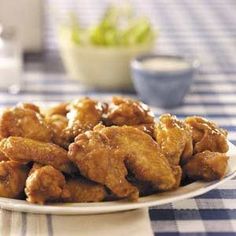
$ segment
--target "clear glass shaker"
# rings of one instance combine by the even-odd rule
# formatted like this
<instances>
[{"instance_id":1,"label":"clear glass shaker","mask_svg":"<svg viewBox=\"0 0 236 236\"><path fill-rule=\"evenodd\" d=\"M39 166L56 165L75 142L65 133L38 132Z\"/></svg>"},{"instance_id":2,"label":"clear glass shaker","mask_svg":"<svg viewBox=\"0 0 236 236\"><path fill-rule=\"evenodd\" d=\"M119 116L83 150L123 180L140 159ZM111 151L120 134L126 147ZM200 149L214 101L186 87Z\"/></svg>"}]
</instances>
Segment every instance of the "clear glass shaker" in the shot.
<instances>
[{"instance_id":1,"label":"clear glass shaker","mask_svg":"<svg viewBox=\"0 0 236 236\"><path fill-rule=\"evenodd\" d=\"M17 40L16 35L13 29L9 28L5 30L0 24L0 91L7 91L11 93L18 93L20 90L21 86L22 66L23 68L22 52L21 48Z\"/></svg>"}]
</instances>

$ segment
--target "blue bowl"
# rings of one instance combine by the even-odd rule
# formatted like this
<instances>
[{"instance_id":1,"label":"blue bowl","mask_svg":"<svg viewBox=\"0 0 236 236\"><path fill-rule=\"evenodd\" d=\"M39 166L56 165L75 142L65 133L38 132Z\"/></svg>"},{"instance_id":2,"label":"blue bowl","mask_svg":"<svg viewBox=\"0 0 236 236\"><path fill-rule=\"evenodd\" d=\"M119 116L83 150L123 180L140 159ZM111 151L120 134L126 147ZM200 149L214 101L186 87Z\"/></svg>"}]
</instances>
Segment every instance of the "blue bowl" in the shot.
<instances>
[{"instance_id":1,"label":"blue bowl","mask_svg":"<svg viewBox=\"0 0 236 236\"><path fill-rule=\"evenodd\" d=\"M142 100L150 105L168 108L178 106L182 104L184 97L188 91L193 81L194 76L199 68L199 64L198 60L194 59L190 59L185 57L179 56L162 55L154 54L147 54L136 57L131 63L131 69L134 86L138 94ZM181 60L188 63L187 64L186 68L175 70L156 70L148 69L142 66L142 62L151 58L165 58L177 60Z\"/></svg>"}]
</instances>

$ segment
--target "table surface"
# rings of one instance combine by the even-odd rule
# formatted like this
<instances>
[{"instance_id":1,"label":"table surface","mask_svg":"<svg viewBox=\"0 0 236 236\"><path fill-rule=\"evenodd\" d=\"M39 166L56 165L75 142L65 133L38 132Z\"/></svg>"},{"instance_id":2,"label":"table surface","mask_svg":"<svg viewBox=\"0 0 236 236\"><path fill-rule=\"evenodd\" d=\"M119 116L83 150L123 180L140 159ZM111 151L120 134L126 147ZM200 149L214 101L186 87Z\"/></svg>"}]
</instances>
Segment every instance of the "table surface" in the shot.
<instances>
[{"instance_id":1,"label":"table surface","mask_svg":"<svg viewBox=\"0 0 236 236\"><path fill-rule=\"evenodd\" d=\"M229 140L236 145L236 28L236 4L234 0L217 1L211 0L207 1L203 0L186 1L157 0L159 1L148 1L142 4L160 30L160 36L157 43L157 51L162 52L188 54L198 57L202 63L201 70L184 102L184 106L174 109L159 109L157 115L164 112L170 112L181 118L190 115L201 115L216 121L219 125L229 131ZM236 235L236 179L229 181L217 189L213 190L208 193L195 198L161 206L149 208L149 214L153 231L157 235L225 235ZM92 95L103 96L100 92L86 90L75 82L66 79L66 75L60 71L53 71L53 63L49 63L45 60L41 63L32 61L26 65L26 70L23 77L24 81L24 86L18 95L10 95L4 92L0 92L0 106L12 105L21 101L42 101L46 102L55 101L62 101L76 98L81 95ZM10 216L10 212L2 210L0 216L2 225L11 223L16 225L20 216L22 225L21 234L26 236L26 214ZM48 229L49 235L52 234L50 223L51 218L47 215ZM128 94L123 92L119 93Z\"/></svg>"}]
</instances>

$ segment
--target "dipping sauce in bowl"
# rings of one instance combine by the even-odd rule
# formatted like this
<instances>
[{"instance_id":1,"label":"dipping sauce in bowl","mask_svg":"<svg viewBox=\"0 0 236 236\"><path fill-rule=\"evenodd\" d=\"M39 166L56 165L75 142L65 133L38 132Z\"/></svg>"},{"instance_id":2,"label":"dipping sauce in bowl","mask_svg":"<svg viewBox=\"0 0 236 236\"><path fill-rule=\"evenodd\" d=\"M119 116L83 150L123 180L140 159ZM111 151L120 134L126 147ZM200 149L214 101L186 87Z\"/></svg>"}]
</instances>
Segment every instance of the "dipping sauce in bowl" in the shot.
<instances>
[{"instance_id":1,"label":"dipping sauce in bowl","mask_svg":"<svg viewBox=\"0 0 236 236\"><path fill-rule=\"evenodd\" d=\"M154 57L144 60L142 63L142 67L146 69L146 70L155 71L172 71L181 70L185 70L189 68L189 63L188 63L185 61L173 58L158 57Z\"/></svg>"},{"instance_id":2,"label":"dipping sauce in bowl","mask_svg":"<svg viewBox=\"0 0 236 236\"><path fill-rule=\"evenodd\" d=\"M132 77L134 84L135 88L139 95L145 102L155 106L166 107L172 107L180 105L183 101L183 99L193 81L194 76L198 70L199 66L198 60L194 59L190 59L180 56L161 55L153 54L143 55L136 58L131 62Z\"/></svg>"}]
</instances>

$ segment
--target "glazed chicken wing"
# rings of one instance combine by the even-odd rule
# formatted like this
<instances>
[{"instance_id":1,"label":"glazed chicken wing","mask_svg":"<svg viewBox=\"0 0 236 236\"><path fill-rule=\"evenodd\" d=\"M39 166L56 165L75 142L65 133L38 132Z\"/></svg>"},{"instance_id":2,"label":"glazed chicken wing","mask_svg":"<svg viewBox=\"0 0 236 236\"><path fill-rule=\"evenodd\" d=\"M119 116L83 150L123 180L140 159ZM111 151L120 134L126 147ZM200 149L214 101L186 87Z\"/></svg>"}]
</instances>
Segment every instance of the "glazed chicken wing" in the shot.
<instances>
[{"instance_id":1,"label":"glazed chicken wing","mask_svg":"<svg viewBox=\"0 0 236 236\"><path fill-rule=\"evenodd\" d=\"M148 124L144 124L136 125L132 125L132 127L136 128L142 131L143 132L144 132L154 138L155 138L154 129L155 131L155 123L152 123Z\"/></svg>"},{"instance_id":2,"label":"glazed chicken wing","mask_svg":"<svg viewBox=\"0 0 236 236\"><path fill-rule=\"evenodd\" d=\"M66 184L67 188L70 193L70 197L65 200L67 202L99 202L105 199L106 195L106 191L104 186L100 184L96 183L80 177L81 178L76 177L78 178L73 178L68 180Z\"/></svg>"},{"instance_id":3,"label":"glazed chicken wing","mask_svg":"<svg viewBox=\"0 0 236 236\"><path fill-rule=\"evenodd\" d=\"M179 120L176 117L169 114L165 114L161 116L160 115L159 122L156 126L155 131L156 140L159 145L160 145L162 152L166 157L171 165L178 165L184 163L190 158L191 158L193 152L192 137L191 130L190 126Z\"/></svg>"},{"instance_id":4,"label":"glazed chicken wing","mask_svg":"<svg viewBox=\"0 0 236 236\"><path fill-rule=\"evenodd\" d=\"M29 109L34 111L40 114L40 108L34 104L32 103L19 103L17 106L17 107L25 109Z\"/></svg>"},{"instance_id":5,"label":"glazed chicken wing","mask_svg":"<svg viewBox=\"0 0 236 236\"><path fill-rule=\"evenodd\" d=\"M77 135L88 130L92 130L94 126L98 124L101 120L103 112L106 106L105 104L95 101L89 98L84 98L84 99L73 101L69 106L69 112L67 115L69 121L68 124L66 131L66 136L67 134L69 140L73 140Z\"/></svg>"},{"instance_id":6,"label":"glazed chicken wing","mask_svg":"<svg viewBox=\"0 0 236 236\"><path fill-rule=\"evenodd\" d=\"M173 189L176 189L180 186L183 174L183 172L181 166L177 165L172 165L171 167L173 174L175 178L175 186L174 184Z\"/></svg>"},{"instance_id":7,"label":"glazed chicken wing","mask_svg":"<svg viewBox=\"0 0 236 236\"><path fill-rule=\"evenodd\" d=\"M92 131L88 131L76 137L75 142L69 146L69 157L78 167L82 175L91 180L106 186L116 195L121 198L127 197L136 200L138 197L138 190L127 181L125 177L127 176L127 170L124 164L124 155L118 150L113 150L110 145L107 137L97 132Z\"/></svg>"},{"instance_id":8,"label":"glazed chicken wing","mask_svg":"<svg viewBox=\"0 0 236 236\"><path fill-rule=\"evenodd\" d=\"M27 198L26 200L32 203L44 204L45 202L49 202L62 201L62 199L71 197L70 196L70 194L66 187L66 183L65 178L62 173L53 167L49 165L44 166L36 164L35 164L30 172L30 173L26 181L25 193L26 193Z\"/></svg>"},{"instance_id":9,"label":"glazed chicken wing","mask_svg":"<svg viewBox=\"0 0 236 236\"><path fill-rule=\"evenodd\" d=\"M228 151L227 134L227 132L223 129L219 128L215 123L208 121L208 120L201 117L194 116L192 117L187 117L185 121L186 123L192 127L192 132L194 147L194 153L199 153L204 151L207 150L214 152L220 152L224 153Z\"/></svg>"},{"instance_id":10,"label":"glazed chicken wing","mask_svg":"<svg viewBox=\"0 0 236 236\"><path fill-rule=\"evenodd\" d=\"M46 121L52 131L52 142L66 149L68 148L69 144L69 143L65 135L64 131L68 124L68 121L66 117L58 114L54 114L56 115L49 116L45 118Z\"/></svg>"},{"instance_id":11,"label":"glazed chicken wing","mask_svg":"<svg viewBox=\"0 0 236 236\"><path fill-rule=\"evenodd\" d=\"M26 163L32 161L42 164L51 165L56 168L66 173L70 173L76 170L73 168L75 168L67 156L67 151L60 147L54 144L50 143L46 143L20 137L11 137L1 140L0 145L0 151L3 152L6 157L11 160L17 161L22 163Z\"/></svg>"},{"instance_id":12,"label":"glazed chicken wing","mask_svg":"<svg viewBox=\"0 0 236 236\"><path fill-rule=\"evenodd\" d=\"M13 198L17 198L21 197L22 194L24 189L25 183L28 173L28 169L26 166L14 161L1 161L0 164L0 197Z\"/></svg>"},{"instance_id":13,"label":"glazed chicken wing","mask_svg":"<svg viewBox=\"0 0 236 236\"><path fill-rule=\"evenodd\" d=\"M16 107L14 108L5 110L1 115L0 118L0 136L1 138L5 138L11 136L16 136L23 137L46 142L50 142L52 137L51 135L51 131L45 122L42 116L37 112L31 109L19 108L21 107Z\"/></svg>"},{"instance_id":14,"label":"glazed chicken wing","mask_svg":"<svg viewBox=\"0 0 236 236\"><path fill-rule=\"evenodd\" d=\"M212 152L208 151L204 151L204 152L196 154L189 161L183 168L184 173L190 178L194 180L203 179L201 180L210 181L217 180L222 178L225 174L227 168L228 158L226 154L224 153Z\"/></svg>"},{"instance_id":15,"label":"glazed chicken wing","mask_svg":"<svg viewBox=\"0 0 236 236\"><path fill-rule=\"evenodd\" d=\"M150 136L139 130L135 128L128 126L116 127L118 126L106 127L99 126L94 128L108 138L111 145L113 149L118 149L125 154L125 162L127 167L134 175L138 180L150 182L156 190L163 190L161 191L172 189L176 181L168 162L162 154L160 149L158 145Z\"/></svg>"},{"instance_id":16,"label":"glazed chicken wing","mask_svg":"<svg viewBox=\"0 0 236 236\"><path fill-rule=\"evenodd\" d=\"M66 116L67 113L69 112L68 103L60 103L58 104L53 106L45 110L43 114L46 116L44 117L47 117L55 115L59 115Z\"/></svg>"},{"instance_id":17,"label":"glazed chicken wing","mask_svg":"<svg viewBox=\"0 0 236 236\"><path fill-rule=\"evenodd\" d=\"M4 153L0 150L0 162L3 161L9 161L9 160Z\"/></svg>"},{"instance_id":18,"label":"glazed chicken wing","mask_svg":"<svg viewBox=\"0 0 236 236\"><path fill-rule=\"evenodd\" d=\"M120 97L113 97L112 104L110 105L104 121L105 121L106 125L114 125L121 126L126 125L131 126L135 126L140 129L144 131L147 131L148 134L153 132L154 119L154 115L153 114L150 110L148 106L143 103L142 102L124 98Z\"/></svg>"}]
</instances>

